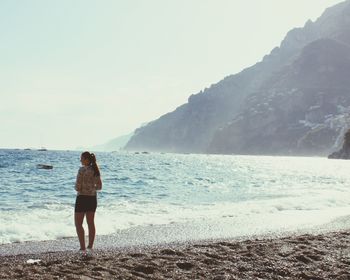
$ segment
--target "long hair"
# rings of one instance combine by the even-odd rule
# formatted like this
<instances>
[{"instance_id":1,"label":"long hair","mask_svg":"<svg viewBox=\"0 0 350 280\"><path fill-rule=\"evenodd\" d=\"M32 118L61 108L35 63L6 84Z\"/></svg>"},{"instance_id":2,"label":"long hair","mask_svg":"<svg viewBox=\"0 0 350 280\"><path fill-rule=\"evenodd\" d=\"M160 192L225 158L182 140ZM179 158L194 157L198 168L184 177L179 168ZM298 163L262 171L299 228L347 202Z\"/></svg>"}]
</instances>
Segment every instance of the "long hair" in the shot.
<instances>
[{"instance_id":1,"label":"long hair","mask_svg":"<svg viewBox=\"0 0 350 280\"><path fill-rule=\"evenodd\" d=\"M81 156L89 161L89 166L91 166L93 168L94 172L94 176L100 176L100 173L99 168L96 161L96 157L95 157L94 153L91 153L87 151L85 152L83 152Z\"/></svg>"}]
</instances>

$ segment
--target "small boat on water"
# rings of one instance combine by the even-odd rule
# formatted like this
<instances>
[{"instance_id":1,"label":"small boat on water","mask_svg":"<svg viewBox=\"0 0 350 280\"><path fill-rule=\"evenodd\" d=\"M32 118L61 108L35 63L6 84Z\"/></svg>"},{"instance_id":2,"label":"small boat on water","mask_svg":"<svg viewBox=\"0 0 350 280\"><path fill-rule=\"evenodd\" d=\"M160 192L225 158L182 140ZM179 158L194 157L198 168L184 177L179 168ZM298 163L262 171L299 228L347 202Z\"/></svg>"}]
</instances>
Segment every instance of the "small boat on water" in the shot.
<instances>
[{"instance_id":1,"label":"small boat on water","mask_svg":"<svg viewBox=\"0 0 350 280\"><path fill-rule=\"evenodd\" d=\"M47 151L47 149L45 148L42 148L38 149L38 151Z\"/></svg>"},{"instance_id":2,"label":"small boat on water","mask_svg":"<svg viewBox=\"0 0 350 280\"><path fill-rule=\"evenodd\" d=\"M37 168L40 169L53 169L53 166L52 165L38 164L37 163Z\"/></svg>"}]
</instances>

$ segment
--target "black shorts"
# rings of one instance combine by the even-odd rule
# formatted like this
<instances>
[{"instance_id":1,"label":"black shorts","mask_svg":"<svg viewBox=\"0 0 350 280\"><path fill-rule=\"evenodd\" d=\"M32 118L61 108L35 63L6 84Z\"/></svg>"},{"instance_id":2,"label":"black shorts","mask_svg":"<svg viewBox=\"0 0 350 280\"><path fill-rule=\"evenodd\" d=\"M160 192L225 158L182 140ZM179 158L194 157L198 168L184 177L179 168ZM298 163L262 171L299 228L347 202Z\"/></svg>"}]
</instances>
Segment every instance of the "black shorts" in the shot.
<instances>
[{"instance_id":1,"label":"black shorts","mask_svg":"<svg viewBox=\"0 0 350 280\"><path fill-rule=\"evenodd\" d=\"M97 207L97 197L95 196L82 195L78 195L76 199L75 208L75 212L95 212Z\"/></svg>"}]
</instances>

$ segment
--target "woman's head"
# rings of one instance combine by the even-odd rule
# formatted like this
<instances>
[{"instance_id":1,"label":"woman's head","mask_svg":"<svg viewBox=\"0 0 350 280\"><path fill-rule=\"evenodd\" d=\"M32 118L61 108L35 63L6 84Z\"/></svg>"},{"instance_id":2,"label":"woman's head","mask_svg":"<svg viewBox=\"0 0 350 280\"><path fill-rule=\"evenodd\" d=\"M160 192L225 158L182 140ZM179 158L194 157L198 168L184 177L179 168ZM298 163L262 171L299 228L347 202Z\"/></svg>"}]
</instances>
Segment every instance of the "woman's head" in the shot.
<instances>
[{"instance_id":1,"label":"woman's head","mask_svg":"<svg viewBox=\"0 0 350 280\"><path fill-rule=\"evenodd\" d=\"M94 170L95 176L100 176L100 172L96 162L96 158L94 154L87 151L81 154L81 163L85 166L91 166Z\"/></svg>"}]
</instances>

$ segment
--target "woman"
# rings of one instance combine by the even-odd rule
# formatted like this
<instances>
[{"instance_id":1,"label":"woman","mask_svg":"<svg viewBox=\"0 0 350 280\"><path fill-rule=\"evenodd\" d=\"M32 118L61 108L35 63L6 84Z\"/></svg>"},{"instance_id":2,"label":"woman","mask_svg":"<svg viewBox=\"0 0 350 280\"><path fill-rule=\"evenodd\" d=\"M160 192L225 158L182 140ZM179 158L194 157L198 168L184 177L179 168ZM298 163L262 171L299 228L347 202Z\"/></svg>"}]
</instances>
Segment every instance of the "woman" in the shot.
<instances>
[{"instance_id":1,"label":"woman","mask_svg":"<svg viewBox=\"0 0 350 280\"><path fill-rule=\"evenodd\" d=\"M102 189L102 183L99 169L96 162L96 158L94 154L89 152L85 152L81 154L81 158L80 160L83 166L79 169L76 181L75 188L77 192L77 196L75 206L75 221L76 231L79 239L80 245L80 249L84 255L86 253L85 240L85 234L83 226L83 222L85 214L88 226L89 234L89 243L87 248L92 250L95 237L95 230L94 217L97 205L96 191Z\"/></svg>"}]
</instances>

